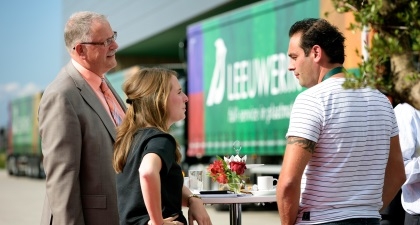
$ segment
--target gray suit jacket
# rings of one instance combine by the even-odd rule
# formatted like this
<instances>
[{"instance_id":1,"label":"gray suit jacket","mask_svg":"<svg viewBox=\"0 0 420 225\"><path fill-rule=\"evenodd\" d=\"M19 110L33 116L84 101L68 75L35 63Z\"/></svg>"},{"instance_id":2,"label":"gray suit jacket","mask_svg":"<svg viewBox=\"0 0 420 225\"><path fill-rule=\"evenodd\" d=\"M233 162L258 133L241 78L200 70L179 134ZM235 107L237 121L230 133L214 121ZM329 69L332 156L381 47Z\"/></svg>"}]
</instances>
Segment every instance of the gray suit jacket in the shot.
<instances>
[{"instance_id":1,"label":"gray suit jacket","mask_svg":"<svg viewBox=\"0 0 420 225\"><path fill-rule=\"evenodd\" d=\"M119 224L115 178L116 174L112 167L113 147L116 136L115 126L110 116L92 89L75 68L70 61L59 73L53 82L47 87L42 96L39 108L39 127L42 140L42 147L44 168L47 176L46 181L46 196L41 224L73 225L115 225ZM126 109L125 104L108 82L109 87L124 110Z\"/></svg>"}]
</instances>

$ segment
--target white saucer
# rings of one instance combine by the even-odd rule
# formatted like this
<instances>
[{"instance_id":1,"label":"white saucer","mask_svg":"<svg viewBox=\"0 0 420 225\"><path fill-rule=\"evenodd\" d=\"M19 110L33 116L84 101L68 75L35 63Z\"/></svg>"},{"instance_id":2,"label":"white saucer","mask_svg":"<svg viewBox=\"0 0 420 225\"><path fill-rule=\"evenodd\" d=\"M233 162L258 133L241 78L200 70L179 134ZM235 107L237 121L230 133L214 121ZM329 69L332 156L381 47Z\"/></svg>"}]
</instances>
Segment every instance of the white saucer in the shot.
<instances>
[{"instance_id":1,"label":"white saucer","mask_svg":"<svg viewBox=\"0 0 420 225\"><path fill-rule=\"evenodd\" d=\"M276 195L276 189L271 189L273 190L267 190L253 191L249 191L255 196L261 196Z\"/></svg>"}]
</instances>

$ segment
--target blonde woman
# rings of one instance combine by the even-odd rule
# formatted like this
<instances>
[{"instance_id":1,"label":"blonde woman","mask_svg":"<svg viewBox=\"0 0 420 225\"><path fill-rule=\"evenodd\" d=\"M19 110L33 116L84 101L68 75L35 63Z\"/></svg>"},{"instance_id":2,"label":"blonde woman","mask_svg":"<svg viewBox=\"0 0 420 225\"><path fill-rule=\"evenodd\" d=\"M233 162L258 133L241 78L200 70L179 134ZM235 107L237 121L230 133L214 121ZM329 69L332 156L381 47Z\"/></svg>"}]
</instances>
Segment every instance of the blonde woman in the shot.
<instances>
[{"instance_id":1,"label":"blonde woman","mask_svg":"<svg viewBox=\"0 0 420 225\"><path fill-rule=\"evenodd\" d=\"M113 165L117 175L118 206L121 224L157 225L170 224L187 224L187 220L182 213L182 206L189 206L188 222L192 225L194 220L200 225L210 225L211 221L199 197L192 194L190 190L183 185L183 177L181 168L179 164L181 156L177 142L168 132L171 125L185 118L187 97L183 92L177 78L176 72L161 68L144 68L129 78L123 85L123 90L127 96L128 107L125 118L117 130Z\"/></svg>"}]
</instances>

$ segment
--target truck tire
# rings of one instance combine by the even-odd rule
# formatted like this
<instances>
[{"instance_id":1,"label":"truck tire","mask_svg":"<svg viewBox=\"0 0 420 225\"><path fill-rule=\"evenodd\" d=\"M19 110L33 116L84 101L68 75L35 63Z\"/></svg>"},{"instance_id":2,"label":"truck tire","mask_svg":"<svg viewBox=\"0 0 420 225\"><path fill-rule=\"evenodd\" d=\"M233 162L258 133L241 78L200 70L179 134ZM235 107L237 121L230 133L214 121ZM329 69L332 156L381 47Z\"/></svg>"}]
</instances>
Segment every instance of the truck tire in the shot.
<instances>
[{"instance_id":1,"label":"truck tire","mask_svg":"<svg viewBox=\"0 0 420 225\"><path fill-rule=\"evenodd\" d=\"M45 176L45 174L42 163L42 159L38 156L33 158L31 163L32 171L32 177L35 178L44 178Z\"/></svg>"},{"instance_id":2,"label":"truck tire","mask_svg":"<svg viewBox=\"0 0 420 225\"><path fill-rule=\"evenodd\" d=\"M42 178L42 179L46 177L45 171L43 166L43 162L42 157L39 162L40 172L40 178Z\"/></svg>"},{"instance_id":3,"label":"truck tire","mask_svg":"<svg viewBox=\"0 0 420 225\"><path fill-rule=\"evenodd\" d=\"M16 163L16 157L12 155L8 157L7 162L7 168L9 175L15 175L15 177L18 173L18 171Z\"/></svg>"},{"instance_id":4,"label":"truck tire","mask_svg":"<svg viewBox=\"0 0 420 225\"><path fill-rule=\"evenodd\" d=\"M38 157L32 157L30 161L30 164L29 165L31 169L31 174L29 175L33 178L39 178L40 176L40 172L39 161Z\"/></svg>"},{"instance_id":5,"label":"truck tire","mask_svg":"<svg viewBox=\"0 0 420 225\"><path fill-rule=\"evenodd\" d=\"M29 164L28 166L29 161L29 157L25 155L21 155L16 157L17 176L28 176Z\"/></svg>"},{"instance_id":6,"label":"truck tire","mask_svg":"<svg viewBox=\"0 0 420 225\"><path fill-rule=\"evenodd\" d=\"M36 164L33 166L36 167L37 173L35 175L36 178L44 178L45 176L44 166L42 164L42 158L40 157L36 157Z\"/></svg>"}]
</instances>

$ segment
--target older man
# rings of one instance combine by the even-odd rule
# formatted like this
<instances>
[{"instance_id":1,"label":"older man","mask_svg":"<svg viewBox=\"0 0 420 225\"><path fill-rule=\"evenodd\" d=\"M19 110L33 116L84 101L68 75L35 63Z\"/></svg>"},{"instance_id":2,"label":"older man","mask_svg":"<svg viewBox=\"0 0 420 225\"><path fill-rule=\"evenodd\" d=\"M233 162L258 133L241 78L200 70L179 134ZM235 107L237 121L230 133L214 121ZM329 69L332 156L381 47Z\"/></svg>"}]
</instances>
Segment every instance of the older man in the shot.
<instances>
[{"instance_id":1,"label":"older man","mask_svg":"<svg viewBox=\"0 0 420 225\"><path fill-rule=\"evenodd\" d=\"M115 173L112 167L113 145L116 133L115 127L120 123L124 115L125 108L124 104L113 89L104 78L104 74L116 66L115 53L118 47L116 41L117 33L113 31L105 16L92 12L79 12L72 15L66 24L64 33L66 46L72 60L60 71L55 79L46 89L41 100L39 111L39 123L46 176L46 196L41 224L68 225L119 225L115 177Z\"/></svg>"}]
</instances>

